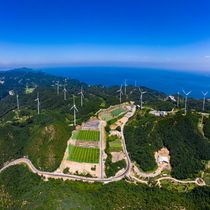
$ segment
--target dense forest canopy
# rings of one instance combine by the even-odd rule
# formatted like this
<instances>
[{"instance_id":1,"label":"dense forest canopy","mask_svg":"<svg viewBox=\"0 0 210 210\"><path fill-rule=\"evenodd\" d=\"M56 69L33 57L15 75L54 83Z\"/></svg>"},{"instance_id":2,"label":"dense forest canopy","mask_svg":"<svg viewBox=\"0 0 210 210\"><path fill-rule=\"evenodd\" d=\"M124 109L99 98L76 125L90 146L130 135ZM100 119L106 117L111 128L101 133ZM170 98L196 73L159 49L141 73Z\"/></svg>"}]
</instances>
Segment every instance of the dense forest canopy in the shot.
<instances>
[{"instance_id":1,"label":"dense forest canopy","mask_svg":"<svg viewBox=\"0 0 210 210\"><path fill-rule=\"evenodd\" d=\"M147 210L154 209L160 210L165 209L186 209L199 210L209 209L210 197L210 187L197 187L188 193L179 193L156 187L152 187L142 184L134 184L123 181L113 182L108 184L96 183L86 183L79 181L72 181L68 180L64 181L59 179L49 179L47 182L42 180L40 176L29 171L27 167L23 165L15 165L0 173L0 195L1 193L0 206L3 209L44 209L48 210L60 208L61 209L131 209L143 209Z\"/></svg>"},{"instance_id":2,"label":"dense forest canopy","mask_svg":"<svg viewBox=\"0 0 210 210\"><path fill-rule=\"evenodd\" d=\"M204 169L205 167L201 160L210 160L210 145L209 140L202 135L198 128L198 123L203 116L193 113L188 113L185 117L180 112L175 115L164 117L159 117L143 113L145 111L138 111L125 127L125 138L128 152L130 153L131 159L136 161L144 171L149 171L154 169L156 165L154 157L154 153L164 147L165 147L170 151L172 171L172 176L179 179L183 179L195 176L199 171ZM205 125L204 133L207 137L209 135L208 128L207 130ZM209 123L209 118L204 117L206 124Z\"/></svg>"}]
</instances>

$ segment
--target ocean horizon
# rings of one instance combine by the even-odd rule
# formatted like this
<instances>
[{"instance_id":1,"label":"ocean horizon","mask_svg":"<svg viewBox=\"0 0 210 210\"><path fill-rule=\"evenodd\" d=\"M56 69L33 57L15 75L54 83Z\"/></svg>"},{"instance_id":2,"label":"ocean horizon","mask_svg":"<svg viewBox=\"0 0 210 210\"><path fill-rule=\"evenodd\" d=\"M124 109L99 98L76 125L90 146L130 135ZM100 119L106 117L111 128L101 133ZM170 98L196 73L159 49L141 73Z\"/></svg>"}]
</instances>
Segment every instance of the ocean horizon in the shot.
<instances>
[{"instance_id":1,"label":"ocean horizon","mask_svg":"<svg viewBox=\"0 0 210 210\"><path fill-rule=\"evenodd\" d=\"M171 95L175 94L179 92L184 97L183 89L186 92L192 91L188 97L199 99L204 98L201 91L206 92L210 90L210 75L203 75L196 72L191 73L189 72L174 71L170 70L148 69L141 68L105 67L58 67L56 68L41 68L44 72L58 76L69 77L67 78L76 79L89 85L102 85L108 87L115 85L124 85L125 79L127 84L128 85L139 86L143 86L159 91L166 93L167 95ZM206 97L208 98L208 93Z\"/></svg>"}]
</instances>

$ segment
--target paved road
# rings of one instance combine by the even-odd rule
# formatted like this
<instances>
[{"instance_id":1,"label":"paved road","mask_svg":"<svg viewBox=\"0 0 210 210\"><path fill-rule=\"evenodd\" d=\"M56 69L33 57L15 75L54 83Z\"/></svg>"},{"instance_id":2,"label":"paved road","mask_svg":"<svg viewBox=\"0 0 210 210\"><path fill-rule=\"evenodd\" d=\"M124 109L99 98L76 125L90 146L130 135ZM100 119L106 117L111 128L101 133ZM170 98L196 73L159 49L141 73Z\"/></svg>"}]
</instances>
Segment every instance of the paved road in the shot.
<instances>
[{"instance_id":1,"label":"paved road","mask_svg":"<svg viewBox=\"0 0 210 210\"><path fill-rule=\"evenodd\" d=\"M163 179L168 179L181 183L185 184L189 183L193 183L201 186L205 185L205 182L200 178L196 178L196 180L192 181L186 181L178 180L174 178L170 177L162 177L158 179L155 181L165 180ZM202 181L202 183L198 183L200 182L197 180L201 179Z\"/></svg>"},{"instance_id":2,"label":"paved road","mask_svg":"<svg viewBox=\"0 0 210 210\"><path fill-rule=\"evenodd\" d=\"M4 166L0 171L1 172L5 169L11 166L12 165L23 163L26 163L34 173L36 173L40 175L47 176L55 178L60 178L75 179L87 181L92 181L107 182L116 181L121 179L128 174L129 170L130 169L126 169L121 175L114 177L106 178L108 179L102 178L94 178L84 177L73 175L64 174L60 173L49 172L41 171L35 168L35 167L29 159L25 158L22 158L15 160Z\"/></svg>"},{"instance_id":3,"label":"paved road","mask_svg":"<svg viewBox=\"0 0 210 210\"><path fill-rule=\"evenodd\" d=\"M103 132L102 134L103 130L102 127L103 129L103 123L104 122L100 121L100 178L103 178L103 141L102 143L103 139Z\"/></svg>"}]
</instances>

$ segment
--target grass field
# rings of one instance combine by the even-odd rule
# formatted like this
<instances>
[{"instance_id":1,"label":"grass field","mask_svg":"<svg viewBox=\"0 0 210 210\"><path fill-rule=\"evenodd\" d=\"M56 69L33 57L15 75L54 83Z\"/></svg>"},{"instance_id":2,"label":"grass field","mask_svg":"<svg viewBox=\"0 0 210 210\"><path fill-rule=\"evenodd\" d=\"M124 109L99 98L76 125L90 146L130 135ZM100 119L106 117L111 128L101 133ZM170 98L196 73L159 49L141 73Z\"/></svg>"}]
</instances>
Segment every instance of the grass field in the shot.
<instances>
[{"instance_id":1,"label":"grass field","mask_svg":"<svg viewBox=\"0 0 210 210\"><path fill-rule=\"evenodd\" d=\"M100 150L97 148L91 148L81 147L70 145L69 146L69 153L68 160L70 160L78 162L95 163L99 163L99 158Z\"/></svg>"},{"instance_id":2,"label":"grass field","mask_svg":"<svg viewBox=\"0 0 210 210\"><path fill-rule=\"evenodd\" d=\"M115 116L117 116L124 112L124 110L119 108L115 110L110 113L113 114Z\"/></svg>"},{"instance_id":3,"label":"grass field","mask_svg":"<svg viewBox=\"0 0 210 210\"><path fill-rule=\"evenodd\" d=\"M101 117L104 119L102 120L108 121L114 118L109 114L103 114Z\"/></svg>"},{"instance_id":4,"label":"grass field","mask_svg":"<svg viewBox=\"0 0 210 210\"><path fill-rule=\"evenodd\" d=\"M24 91L28 94L33 92L34 90L34 88L29 88Z\"/></svg>"},{"instance_id":5,"label":"grass field","mask_svg":"<svg viewBox=\"0 0 210 210\"><path fill-rule=\"evenodd\" d=\"M110 142L109 141L110 148L110 152L118 152L122 151L122 145L120 140L118 138L117 140Z\"/></svg>"},{"instance_id":6,"label":"grass field","mask_svg":"<svg viewBox=\"0 0 210 210\"><path fill-rule=\"evenodd\" d=\"M89 141L99 141L100 139L100 131L95 131L83 130L79 130L78 132L73 134L72 139L84 140Z\"/></svg>"}]
</instances>

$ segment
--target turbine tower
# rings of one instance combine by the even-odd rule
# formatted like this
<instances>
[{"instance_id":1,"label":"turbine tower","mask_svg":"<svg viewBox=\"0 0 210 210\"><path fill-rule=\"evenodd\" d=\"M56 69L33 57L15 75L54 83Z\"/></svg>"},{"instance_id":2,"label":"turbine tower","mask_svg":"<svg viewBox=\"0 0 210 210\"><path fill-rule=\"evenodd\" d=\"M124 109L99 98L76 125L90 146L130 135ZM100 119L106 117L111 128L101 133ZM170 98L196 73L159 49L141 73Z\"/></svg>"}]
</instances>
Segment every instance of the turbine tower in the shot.
<instances>
[{"instance_id":1,"label":"turbine tower","mask_svg":"<svg viewBox=\"0 0 210 210\"><path fill-rule=\"evenodd\" d=\"M34 100L37 101L37 111L39 115L40 113L40 106L39 95L39 91L37 94L37 98Z\"/></svg>"},{"instance_id":2,"label":"turbine tower","mask_svg":"<svg viewBox=\"0 0 210 210\"><path fill-rule=\"evenodd\" d=\"M17 105L17 109L19 110L19 97L17 93L16 92Z\"/></svg>"},{"instance_id":3,"label":"turbine tower","mask_svg":"<svg viewBox=\"0 0 210 210\"><path fill-rule=\"evenodd\" d=\"M57 84L57 97L59 94L59 82L58 80L56 86Z\"/></svg>"},{"instance_id":4,"label":"turbine tower","mask_svg":"<svg viewBox=\"0 0 210 210\"><path fill-rule=\"evenodd\" d=\"M83 92L83 88L81 86L81 92L77 93L81 95L81 106L83 106L83 100L84 96Z\"/></svg>"},{"instance_id":5,"label":"turbine tower","mask_svg":"<svg viewBox=\"0 0 210 210\"><path fill-rule=\"evenodd\" d=\"M64 100L66 100L66 95L67 91L65 85L64 86L64 90L63 88L64 96Z\"/></svg>"},{"instance_id":6,"label":"turbine tower","mask_svg":"<svg viewBox=\"0 0 210 210\"><path fill-rule=\"evenodd\" d=\"M204 96L203 101L202 111L204 111L205 100L205 96L208 94L208 90L205 94L203 91L201 91L203 95Z\"/></svg>"},{"instance_id":7,"label":"turbine tower","mask_svg":"<svg viewBox=\"0 0 210 210\"><path fill-rule=\"evenodd\" d=\"M191 92L191 91L187 93L183 90L182 91L184 92L185 96L185 114L186 116L186 111L187 101L187 97Z\"/></svg>"},{"instance_id":8,"label":"turbine tower","mask_svg":"<svg viewBox=\"0 0 210 210\"><path fill-rule=\"evenodd\" d=\"M179 90L178 92L177 95L178 93L177 100L177 107L179 107Z\"/></svg>"},{"instance_id":9,"label":"turbine tower","mask_svg":"<svg viewBox=\"0 0 210 210\"><path fill-rule=\"evenodd\" d=\"M139 86L138 88L140 92L140 100L141 102L140 107L142 110L142 104L143 94L147 93L147 91L143 92L142 91Z\"/></svg>"},{"instance_id":10,"label":"turbine tower","mask_svg":"<svg viewBox=\"0 0 210 210\"><path fill-rule=\"evenodd\" d=\"M124 82L125 90L125 97L126 95L126 85L127 87L126 78Z\"/></svg>"},{"instance_id":11,"label":"turbine tower","mask_svg":"<svg viewBox=\"0 0 210 210\"><path fill-rule=\"evenodd\" d=\"M116 91L120 93L120 105L121 103L121 97L123 93L122 90L122 83L121 86L119 90Z\"/></svg>"},{"instance_id":12,"label":"turbine tower","mask_svg":"<svg viewBox=\"0 0 210 210\"><path fill-rule=\"evenodd\" d=\"M75 99L73 95L73 105L70 110L74 109L74 125L76 125L76 110L78 113L78 111L75 104Z\"/></svg>"}]
</instances>

